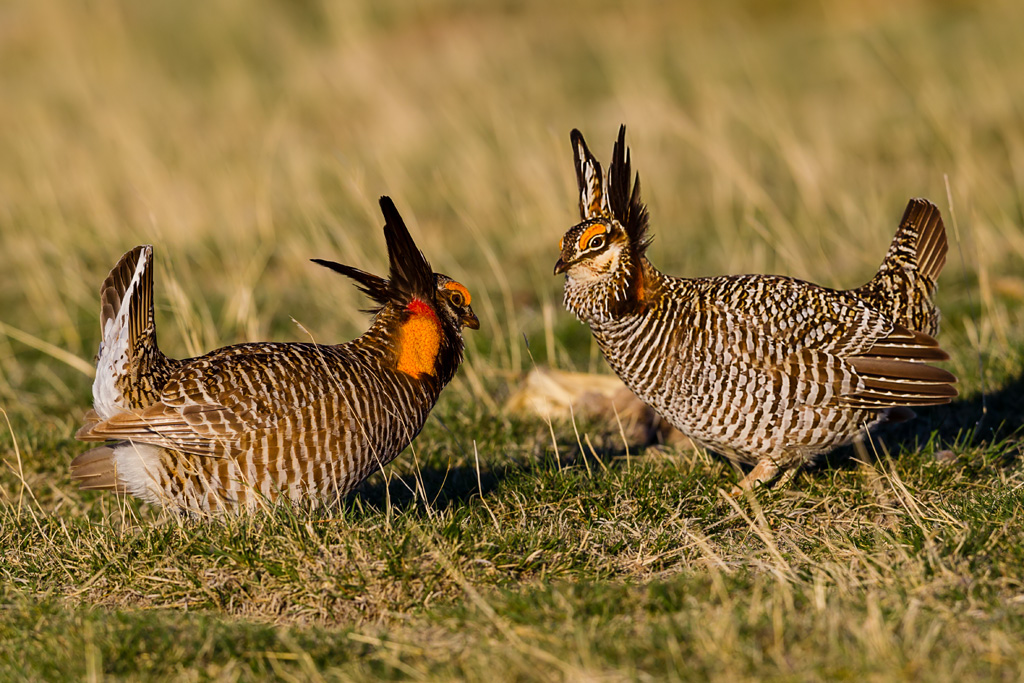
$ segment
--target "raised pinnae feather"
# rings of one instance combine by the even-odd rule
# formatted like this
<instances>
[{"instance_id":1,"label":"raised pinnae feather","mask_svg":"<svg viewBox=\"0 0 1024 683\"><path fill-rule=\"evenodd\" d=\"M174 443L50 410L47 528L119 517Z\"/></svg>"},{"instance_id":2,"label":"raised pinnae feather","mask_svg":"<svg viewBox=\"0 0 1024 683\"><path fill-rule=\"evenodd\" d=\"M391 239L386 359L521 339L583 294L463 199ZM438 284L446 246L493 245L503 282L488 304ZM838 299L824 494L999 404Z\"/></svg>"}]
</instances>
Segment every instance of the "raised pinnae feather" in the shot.
<instances>
[{"instance_id":1,"label":"raised pinnae feather","mask_svg":"<svg viewBox=\"0 0 1024 683\"><path fill-rule=\"evenodd\" d=\"M355 281L358 289L380 305L375 308L368 309L367 312L376 313L383 306L392 301L393 295L390 283L387 279L350 266L323 259L313 258L311 261L348 277Z\"/></svg>"},{"instance_id":2,"label":"raised pinnae feather","mask_svg":"<svg viewBox=\"0 0 1024 683\"><path fill-rule=\"evenodd\" d=\"M573 146L575 166L579 193L580 216L582 220L589 220L597 218L612 218L612 213L606 190L602 168L587 146L581 132L574 128L569 135Z\"/></svg>"},{"instance_id":3,"label":"raised pinnae feather","mask_svg":"<svg viewBox=\"0 0 1024 683\"><path fill-rule=\"evenodd\" d=\"M625 143L625 125L621 125L613 151L613 158L608 170L608 183L611 213L624 227L637 256L643 255L650 243L650 239L647 234L649 214L641 199L639 172L636 174L635 181L631 187L631 171L630 152Z\"/></svg>"},{"instance_id":4,"label":"raised pinnae feather","mask_svg":"<svg viewBox=\"0 0 1024 683\"><path fill-rule=\"evenodd\" d=\"M402 307L414 298L433 303L435 295L435 278L432 268L413 240L402 218L392 200L386 196L381 196L380 206L385 219L384 232L389 254L389 279L372 274L354 267L315 257L311 261L351 278L357 283L357 287L379 305L367 312L375 313L390 302Z\"/></svg>"},{"instance_id":5,"label":"raised pinnae feather","mask_svg":"<svg viewBox=\"0 0 1024 683\"><path fill-rule=\"evenodd\" d=\"M390 270L390 281L393 292L401 297L401 302L404 303L415 297L427 301L433 302L435 297L435 281L433 269L413 240L402 218L390 197L382 196L379 201L385 220L384 232L389 254Z\"/></svg>"}]
</instances>

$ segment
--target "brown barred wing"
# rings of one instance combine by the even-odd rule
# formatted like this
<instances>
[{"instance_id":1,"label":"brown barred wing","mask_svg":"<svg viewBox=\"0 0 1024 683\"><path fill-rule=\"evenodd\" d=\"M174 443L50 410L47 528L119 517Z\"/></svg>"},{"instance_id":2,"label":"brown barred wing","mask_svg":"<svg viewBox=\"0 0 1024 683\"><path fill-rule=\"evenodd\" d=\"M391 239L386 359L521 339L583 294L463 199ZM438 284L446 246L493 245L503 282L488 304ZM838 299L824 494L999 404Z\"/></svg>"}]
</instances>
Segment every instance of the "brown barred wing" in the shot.
<instances>
[{"instance_id":1,"label":"brown barred wing","mask_svg":"<svg viewBox=\"0 0 1024 683\"><path fill-rule=\"evenodd\" d=\"M926 364L930 362L948 360L948 355L939 346L935 339L921 332L914 332L898 326L895 330L865 353L851 358L850 363L861 379L863 388L843 400L850 407L881 409L898 405L933 405L949 403L958 393L954 385L958 380L951 372Z\"/></svg>"},{"instance_id":2,"label":"brown barred wing","mask_svg":"<svg viewBox=\"0 0 1024 683\"><path fill-rule=\"evenodd\" d=\"M696 363L707 373L722 379L710 388L733 396L731 402L758 411L769 411L781 420L787 410L810 406L878 410L899 405L924 405L949 402L956 395L954 375L926 363L948 359L933 337L893 325L854 296L795 281L768 277L776 282L756 297L721 296L704 314L713 351ZM767 282L747 282L754 288Z\"/></svg>"},{"instance_id":3,"label":"brown barred wing","mask_svg":"<svg viewBox=\"0 0 1024 683\"><path fill-rule=\"evenodd\" d=\"M238 438L244 431L245 425L238 417L223 406L214 404L191 404L183 407L173 406L160 402L143 409L120 413L107 420L87 425L75 437L83 441L126 441L166 448L201 456L225 456L237 450Z\"/></svg>"},{"instance_id":4,"label":"brown barred wing","mask_svg":"<svg viewBox=\"0 0 1024 683\"><path fill-rule=\"evenodd\" d=\"M707 353L690 366L694 371L716 379L713 383L703 382L702 390L723 396L724 403L738 408L747 415L782 422L786 412L801 406L837 406L842 396L856 392L860 387L857 373L851 364L839 353L827 349L835 343L825 343L807 327L801 329L805 336L800 337L783 335L767 321L744 312L728 309L718 305L707 311L704 322L709 332ZM826 328L836 333L834 324ZM841 329L837 336L843 337Z\"/></svg>"},{"instance_id":5,"label":"brown barred wing","mask_svg":"<svg viewBox=\"0 0 1024 683\"><path fill-rule=\"evenodd\" d=\"M237 443L243 434L260 430L280 430L304 408L322 401L326 395L334 395L349 384L345 379L351 367L334 357L336 347L323 347L307 344L247 344L223 349L195 360L175 374L165 385L157 403L145 408L119 413L106 420L87 424L77 437L83 440L129 440L201 455L226 454L238 449Z\"/></svg>"},{"instance_id":6,"label":"brown barred wing","mask_svg":"<svg viewBox=\"0 0 1024 683\"><path fill-rule=\"evenodd\" d=\"M736 342L747 349L746 353L756 355L770 354L777 362L792 353L809 348L845 357L866 352L892 331L893 323L854 294L830 289L787 277L747 275L691 280L699 309L715 311L725 316L725 324L737 327L729 336L742 335Z\"/></svg>"},{"instance_id":7,"label":"brown barred wing","mask_svg":"<svg viewBox=\"0 0 1024 683\"><path fill-rule=\"evenodd\" d=\"M706 336L706 342L683 348L684 360L680 369L685 379L685 401L665 406L663 411L682 430L702 442L739 460L753 464L763 455L777 457L795 447L819 450L843 439L851 429L855 431L864 420L842 405L842 398L862 388L856 371L842 356L822 350L804 347L768 333L762 321L716 306L704 312L701 328Z\"/></svg>"}]
</instances>

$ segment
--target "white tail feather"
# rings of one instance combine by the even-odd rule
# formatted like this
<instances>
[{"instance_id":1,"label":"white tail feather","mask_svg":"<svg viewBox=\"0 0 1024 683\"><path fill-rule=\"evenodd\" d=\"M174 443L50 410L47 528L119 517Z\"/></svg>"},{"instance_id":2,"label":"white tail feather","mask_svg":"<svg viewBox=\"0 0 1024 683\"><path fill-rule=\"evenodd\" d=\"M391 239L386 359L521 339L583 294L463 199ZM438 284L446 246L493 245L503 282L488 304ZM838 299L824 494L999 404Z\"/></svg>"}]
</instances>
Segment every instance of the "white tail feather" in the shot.
<instances>
[{"instance_id":1,"label":"white tail feather","mask_svg":"<svg viewBox=\"0 0 1024 683\"><path fill-rule=\"evenodd\" d=\"M162 466L159 447L141 443L125 442L113 448L113 464L118 480L129 493L147 502L158 504L167 504L166 497L160 487L158 474Z\"/></svg>"},{"instance_id":2,"label":"white tail feather","mask_svg":"<svg viewBox=\"0 0 1024 683\"><path fill-rule=\"evenodd\" d=\"M131 350L129 346L131 309L133 296L137 288L142 286L144 275L151 262L152 247L147 246L140 250L138 261L129 284L122 295L119 309L115 316L105 321L98 353L97 369L93 385L94 409L101 419L105 420L127 409L129 404L117 384L117 379L127 373Z\"/></svg>"}]
</instances>

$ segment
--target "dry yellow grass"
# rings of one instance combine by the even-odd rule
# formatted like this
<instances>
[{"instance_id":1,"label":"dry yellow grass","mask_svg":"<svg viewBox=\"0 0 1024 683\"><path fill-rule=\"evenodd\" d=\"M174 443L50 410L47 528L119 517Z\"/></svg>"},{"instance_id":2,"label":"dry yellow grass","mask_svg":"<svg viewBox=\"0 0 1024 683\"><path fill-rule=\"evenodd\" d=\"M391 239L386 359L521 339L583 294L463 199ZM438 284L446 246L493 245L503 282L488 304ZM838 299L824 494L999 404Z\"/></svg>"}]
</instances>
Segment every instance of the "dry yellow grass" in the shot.
<instances>
[{"instance_id":1,"label":"dry yellow grass","mask_svg":"<svg viewBox=\"0 0 1024 683\"><path fill-rule=\"evenodd\" d=\"M1012 2L933 8L928 3L792 6L775 15L735 3L717 10L642 3L628 11L609 5L528 3L519 9L430 2L392 11L360 3L259 3L249 11L223 0L191 8L165 7L159 3L15 3L5 8L0 58L5 65L0 174L6 208L2 221L5 322L88 358L96 336L81 323L95 308L95 285L121 252L137 243L155 243L162 268L159 297L178 327L164 326L168 349L188 354L239 339L296 335L286 322L295 316L323 339L358 330L357 296L307 264L308 256L325 255L380 267L382 254L365 251L377 223L375 197L389 192L408 215L434 262L472 283L483 299L482 319L495 344L486 363L518 371L524 364L520 332L531 334L558 316L558 282L548 274L556 239L575 216L567 130L580 126L597 149L606 149L618 123L625 121L654 217L657 261L675 273L782 272L839 286L864 280L879 260L907 196L927 195L949 211L943 176L948 174L969 271L982 274L976 344L1006 344L1017 321L1000 304L1020 289L1015 270L1024 260L1019 208L1020 169L1024 167L1024 127L1019 125L1024 89L1014 67L1024 60L1014 29L1021 14ZM957 255L943 285L963 290Z\"/></svg>"},{"instance_id":2,"label":"dry yellow grass","mask_svg":"<svg viewBox=\"0 0 1024 683\"><path fill-rule=\"evenodd\" d=\"M1020 606L1021 471L1018 462L1024 356L1024 45L1020 2L704 3L481 3L435 0L404 3L210 0L204 3L22 1L0 6L0 399L10 424L0 422L0 627L0 670L12 675L233 677L294 676L566 679L667 677L756 678L1021 676L1023 616ZM622 122L653 214L653 261L675 275L774 271L844 288L862 283L877 267L909 196L927 196L942 207L953 243L938 297L946 315L942 338L964 393L957 405L929 412L895 439L901 458L801 477L791 495L728 504L715 491L731 477L720 461L676 453L630 459L573 457L574 429L509 420L496 413L510 381L536 361L568 369L603 369L589 336L560 308L561 283L551 275L558 238L577 217L568 131L578 126L604 159ZM307 262L312 256L383 270L376 199L391 194L432 263L470 286L483 329L469 336L468 362L446 394L415 449L338 511L297 512L200 529L71 489L65 465L81 448L69 438L89 401L88 365L98 340L97 286L121 253L141 242L156 245L158 325L164 350L180 356L253 339L345 340L365 328L364 303L345 281ZM990 420L973 442L961 437L981 414L979 355L989 391ZM948 467L934 462L940 448L958 456ZM43 663L41 669L16 661L26 651Z\"/></svg>"}]
</instances>

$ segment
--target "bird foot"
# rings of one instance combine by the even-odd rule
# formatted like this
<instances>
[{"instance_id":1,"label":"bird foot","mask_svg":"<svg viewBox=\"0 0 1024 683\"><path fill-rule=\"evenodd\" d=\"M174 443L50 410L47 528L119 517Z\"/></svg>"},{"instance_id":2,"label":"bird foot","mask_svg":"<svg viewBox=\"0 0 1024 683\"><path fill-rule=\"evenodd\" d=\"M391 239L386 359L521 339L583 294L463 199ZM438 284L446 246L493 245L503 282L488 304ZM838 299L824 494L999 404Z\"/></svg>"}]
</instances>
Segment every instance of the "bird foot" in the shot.
<instances>
[{"instance_id":1,"label":"bird foot","mask_svg":"<svg viewBox=\"0 0 1024 683\"><path fill-rule=\"evenodd\" d=\"M746 491L752 490L759 486L765 486L778 477L778 481L773 488L786 488L798 471L798 467L789 468L784 470L772 461L768 459L763 459L758 461L754 468L730 491L730 495L735 498L740 496Z\"/></svg>"}]
</instances>

